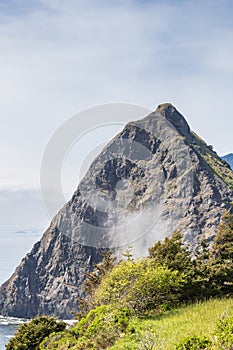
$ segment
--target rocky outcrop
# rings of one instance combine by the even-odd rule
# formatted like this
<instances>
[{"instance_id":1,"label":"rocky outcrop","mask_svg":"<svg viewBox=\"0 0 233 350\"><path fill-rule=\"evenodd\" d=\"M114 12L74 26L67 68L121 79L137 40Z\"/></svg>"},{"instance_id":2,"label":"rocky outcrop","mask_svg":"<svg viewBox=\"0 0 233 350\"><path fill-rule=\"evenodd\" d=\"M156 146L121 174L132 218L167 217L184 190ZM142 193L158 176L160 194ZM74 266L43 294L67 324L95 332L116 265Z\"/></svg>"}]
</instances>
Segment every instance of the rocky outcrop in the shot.
<instances>
[{"instance_id":1,"label":"rocky outcrop","mask_svg":"<svg viewBox=\"0 0 233 350\"><path fill-rule=\"evenodd\" d=\"M233 199L233 173L228 165L218 157L212 148L191 131L184 117L170 104L162 104L153 113L141 120L127 124L122 132L107 145L93 163L71 199L54 218L41 240L23 260L12 276L0 289L0 314L29 318L39 314L54 315L59 318L70 318L77 307L76 299L81 290L81 286L86 272L93 268L93 264L101 260L101 249L113 248L119 251L129 244L133 245L135 256L146 255L148 247L157 240L169 235L176 229L183 231L185 238L193 246L197 245L204 236L212 239L223 214L230 208L230 203Z\"/></svg>"},{"instance_id":2,"label":"rocky outcrop","mask_svg":"<svg viewBox=\"0 0 233 350\"><path fill-rule=\"evenodd\" d=\"M231 154L228 154L222 157L223 161L224 159L230 166L232 170L233 168L233 153L229 153Z\"/></svg>"}]
</instances>

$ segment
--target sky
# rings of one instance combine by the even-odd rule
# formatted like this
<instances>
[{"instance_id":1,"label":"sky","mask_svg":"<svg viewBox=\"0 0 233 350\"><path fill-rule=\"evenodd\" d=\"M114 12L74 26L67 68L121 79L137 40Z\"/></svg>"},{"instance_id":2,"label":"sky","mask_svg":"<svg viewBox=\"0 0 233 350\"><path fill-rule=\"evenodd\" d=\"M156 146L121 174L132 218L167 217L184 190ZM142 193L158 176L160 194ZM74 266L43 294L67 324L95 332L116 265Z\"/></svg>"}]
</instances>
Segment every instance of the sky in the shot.
<instances>
[{"instance_id":1,"label":"sky","mask_svg":"<svg viewBox=\"0 0 233 350\"><path fill-rule=\"evenodd\" d=\"M194 1L120 0L65 0L0 0L0 160L0 231L22 229L44 230L50 219L44 210L40 194L40 173L41 161L47 144L54 133L67 119L79 112L93 106L114 102L137 104L153 111L159 103L170 102L185 116L192 129L196 132L221 155L233 152L232 132L233 128L233 111L232 107L233 85L233 2L229 0ZM68 198L78 183L78 170L82 165L78 154L83 150L78 147L64 169L63 181L67 186L66 191ZM118 131L119 127L109 129L97 138L99 143L108 141ZM84 151L89 153L96 148L95 137L91 136L85 141L89 148Z\"/></svg>"}]
</instances>

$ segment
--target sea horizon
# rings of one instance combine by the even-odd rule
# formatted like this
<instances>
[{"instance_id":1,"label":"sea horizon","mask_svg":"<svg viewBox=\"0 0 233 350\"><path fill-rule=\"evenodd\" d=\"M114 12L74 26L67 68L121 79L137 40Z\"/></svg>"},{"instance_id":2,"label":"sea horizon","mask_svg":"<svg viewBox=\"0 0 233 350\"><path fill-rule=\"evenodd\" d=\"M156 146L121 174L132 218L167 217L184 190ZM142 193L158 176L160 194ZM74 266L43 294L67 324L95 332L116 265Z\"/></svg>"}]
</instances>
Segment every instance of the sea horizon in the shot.
<instances>
[{"instance_id":1,"label":"sea horizon","mask_svg":"<svg viewBox=\"0 0 233 350\"><path fill-rule=\"evenodd\" d=\"M42 230L19 230L15 231L13 230L9 231L3 230L5 231L0 231L0 285L6 281L14 272L16 268L27 253L29 253L36 242L39 241L42 235Z\"/></svg>"}]
</instances>

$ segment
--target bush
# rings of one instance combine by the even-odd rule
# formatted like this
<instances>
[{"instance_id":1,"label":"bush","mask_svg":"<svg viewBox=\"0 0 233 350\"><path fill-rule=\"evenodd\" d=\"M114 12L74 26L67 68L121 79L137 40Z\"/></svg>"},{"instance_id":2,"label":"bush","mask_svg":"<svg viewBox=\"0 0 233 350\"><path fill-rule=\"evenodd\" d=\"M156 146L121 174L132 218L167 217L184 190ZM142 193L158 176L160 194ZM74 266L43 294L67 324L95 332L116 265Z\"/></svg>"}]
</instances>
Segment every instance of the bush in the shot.
<instances>
[{"instance_id":1,"label":"bush","mask_svg":"<svg viewBox=\"0 0 233 350\"><path fill-rule=\"evenodd\" d=\"M183 235L179 231L175 231L171 237L165 237L164 241L160 241L156 242L154 246L149 249L149 253L150 257L154 259L157 263L161 265L166 266L170 269L188 273L193 270L193 264L190 252L187 247L183 244Z\"/></svg>"},{"instance_id":2,"label":"bush","mask_svg":"<svg viewBox=\"0 0 233 350\"><path fill-rule=\"evenodd\" d=\"M194 350L205 349L232 350L233 348L233 317L230 317L230 318L218 321L214 332L214 339L215 337L214 343L209 339L206 337L198 337L194 336L190 337L187 338L176 346L176 350Z\"/></svg>"},{"instance_id":3,"label":"bush","mask_svg":"<svg viewBox=\"0 0 233 350\"><path fill-rule=\"evenodd\" d=\"M61 336L62 334L52 335L41 343L41 349L64 349L71 348L76 350L80 349L84 350L89 349L102 350L114 344L117 339L123 334L127 327L130 319L131 312L126 309L118 309L112 306L101 306L90 311L87 316L79 321L77 325L66 332Z\"/></svg>"},{"instance_id":4,"label":"bush","mask_svg":"<svg viewBox=\"0 0 233 350\"><path fill-rule=\"evenodd\" d=\"M105 277L101 283L95 295L97 304L109 304L120 305L130 309L136 314L143 314L153 310L159 311L165 308L169 308L177 304L179 300L185 285L185 276L177 271L172 271L166 267L157 266L152 259L143 259L135 261L124 261L117 265L108 276Z\"/></svg>"},{"instance_id":5,"label":"bush","mask_svg":"<svg viewBox=\"0 0 233 350\"><path fill-rule=\"evenodd\" d=\"M64 330L67 325L63 322L57 322L55 318L48 317L44 316L41 316L21 325L13 338L9 342L6 346L6 350L39 350L39 344L50 334L54 332L59 332Z\"/></svg>"},{"instance_id":6,"label":"bush","mask_svg":"<svg viewBox=\"0 0 233 350\"><path fill-rule=\"evenodd\" d=\"M233 349L233 317L230 317L230 318L223 320L219 320L216 327L215 332L215 336L217 337L217 341L221 349Z\"/></svg>"},{"instance_id":7,"label":"bush","mask_svg":"<svg viewBox=\"0 0 233 350\"><path fill-rule=\"evenodd\" d=\"M194 350L207 349L205 350L211 349L212 342L207 338L205 337L199 337L193 336L187 338L176 346L176 350Z\"/></svg>"}]
</instances>

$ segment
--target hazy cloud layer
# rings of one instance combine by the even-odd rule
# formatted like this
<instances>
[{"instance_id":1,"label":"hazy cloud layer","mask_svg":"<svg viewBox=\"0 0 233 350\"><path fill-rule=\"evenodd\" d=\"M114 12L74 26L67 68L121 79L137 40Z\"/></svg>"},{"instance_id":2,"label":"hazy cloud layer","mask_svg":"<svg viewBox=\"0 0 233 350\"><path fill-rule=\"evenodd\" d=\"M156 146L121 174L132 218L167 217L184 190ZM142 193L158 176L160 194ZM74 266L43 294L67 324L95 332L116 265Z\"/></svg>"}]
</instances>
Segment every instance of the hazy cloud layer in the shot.
<instances>
[{"instance_id":1,"label":"hazy cloud layer","mask_svg":"<svg viewBox=\"0 0 233 350\"><path fill-rule=\"evenodd\" d=\"M41 202L41 198L39 190L23 189L13 189L11 190L0 190L0 206L1 210L0 215L0 236L4 235L9 232L14 231L30 231L41 233L46 227L49 223L49 218L45 212Z\"/></svg>"}]
</instances>

